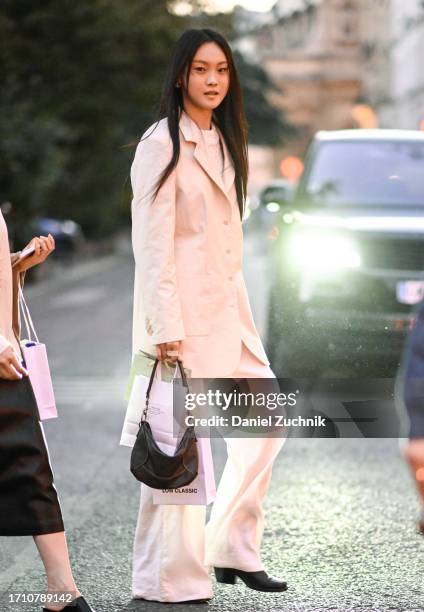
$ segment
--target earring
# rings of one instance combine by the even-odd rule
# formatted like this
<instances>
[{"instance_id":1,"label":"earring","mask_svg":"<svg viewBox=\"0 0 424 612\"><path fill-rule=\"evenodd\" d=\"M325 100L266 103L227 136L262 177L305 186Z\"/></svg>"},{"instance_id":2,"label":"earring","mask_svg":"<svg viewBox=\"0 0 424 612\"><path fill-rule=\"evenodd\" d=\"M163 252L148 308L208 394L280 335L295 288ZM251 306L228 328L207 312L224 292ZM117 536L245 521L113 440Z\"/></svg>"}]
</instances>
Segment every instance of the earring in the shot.
<instances>
[{"instance_id":1,"label":"earring","mask_svg":"<svg viewBox=\"0 0 424 612\"><path fill-rule=\"evenodd\" d=\"M178 81L175 85L175 87L180 88L181 86L179 82Z\"/></svg>"}]
</instances>

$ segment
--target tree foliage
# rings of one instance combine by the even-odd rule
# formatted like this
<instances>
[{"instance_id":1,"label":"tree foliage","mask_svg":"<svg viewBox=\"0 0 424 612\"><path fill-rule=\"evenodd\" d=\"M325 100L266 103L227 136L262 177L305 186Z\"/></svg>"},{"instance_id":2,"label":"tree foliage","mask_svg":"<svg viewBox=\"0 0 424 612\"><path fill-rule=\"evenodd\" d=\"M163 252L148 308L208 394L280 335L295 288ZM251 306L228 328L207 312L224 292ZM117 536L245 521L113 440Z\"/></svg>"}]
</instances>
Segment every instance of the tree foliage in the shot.
<instances>
[{"instance_id":1,"label":"tree foliage","mask_svg":"<svg viewBox=\"0 0 424 612\"><path fill-rule=\"evenodd\" d=\"M61 0L43 0L3 0L0 6L0 73L2 77L0 100L0 201L11 200L20 222L40 214L63 218L72 218L81 223L89 235L106 235L128 219L129 169L134 149L123 145L135 141L153 118L171 48L182 31L194 21L188 17L180 17L168 11L167 0ZM238 57L253 141L274 144L278 114L266 101L266 89L270 86L263 72ZM226 34L232 32L228 16L219 16L215 21Z\"/></svg>"},{"instance_id":2,"label":"tree foliage","mask_svg":"<svg viewBox=\"0 0 424 612\"><path fill-rule=\"evenodd\" d=\"M268 96L271 91L277 88L269 76L261 66L247 61L240 53L236 51L235 60L241 80L246 115L249 128L249 141L253 144L273 146L281 145L285 138L293 136L294 128L286 122L280 109L269 103Z\"/></svg>"}]
</instances>

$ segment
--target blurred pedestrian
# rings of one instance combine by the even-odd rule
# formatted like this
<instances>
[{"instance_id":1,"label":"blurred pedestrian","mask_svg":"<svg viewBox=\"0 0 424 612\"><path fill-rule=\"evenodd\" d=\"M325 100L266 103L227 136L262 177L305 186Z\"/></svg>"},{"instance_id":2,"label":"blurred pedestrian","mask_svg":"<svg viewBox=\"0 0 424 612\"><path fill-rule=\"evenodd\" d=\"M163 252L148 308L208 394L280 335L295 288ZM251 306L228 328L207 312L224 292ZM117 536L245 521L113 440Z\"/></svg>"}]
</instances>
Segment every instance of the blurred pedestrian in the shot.
<instances>
[{"instance_id":1,"label":"blurred pedestrian","mask_svg":"<svg viewBox=\"0 0 424 612\"><path fill-rule=\"evenodd\" d=\"M47 574L48 590L53 599L45 610L71 609L75 611L90 612L90 608L76 587L70 565L61 511L53 479L48 453L31 385L22 360L19 342L19 288L26 270L43 262L55 250L54 240L51 235L34 238L30 244L34 249L33 254L23 259L19 254L10 254L6 224L0 210L0 518L0 536L33 536ZM72 606L67 604L68 598L73 598ZM58 605L54 605L56 597Z\"/></svg>"},{"instance_id":2,"label":"blurred pedestrian","mask_svg":"<svg viewBox=\"0 0 424 612\"><path fill-rule=\"evenodd\" d=\"M424 299L418 306L415 325L409 337L402 366L403 372L402 378L403 400L407 410L410 425L409 432L409 441L404 449L404 454L413 474L420 497L421 509L421 515L418 525L420 531L424 536Z\"/></svg>"},{"instance_id":3,"label":"blurred pedestrian","mask_svg":"<svg viewBox=\"0 0 424 612\"><path fill-rule=\"evenodd\" d=\"M146 131L138 145L131 171L133 192L132 213L132 238L136 265L134 315L133 351L145 350L173 364L179 356L194 378L275 378L254 323L242 271L242 222L248 173L247 132L239 80L229 45L219 33L209 29L190 29L177 42L168 70L157 122ZM134 545L133 574L133 597L168 602L209 599L213 593L208 567L213 565L218 582L234 584L238 577L249 587L261 591L285 591L286 582L268 576L259 557L264 522L262 503L269 484L273 463L284 442L283 438L232 439L226 439L228 457L208 526L204 528L205 506L173 505L153 505L151 490L142 484L140 507Z\"/></svg>"}]
</instances>

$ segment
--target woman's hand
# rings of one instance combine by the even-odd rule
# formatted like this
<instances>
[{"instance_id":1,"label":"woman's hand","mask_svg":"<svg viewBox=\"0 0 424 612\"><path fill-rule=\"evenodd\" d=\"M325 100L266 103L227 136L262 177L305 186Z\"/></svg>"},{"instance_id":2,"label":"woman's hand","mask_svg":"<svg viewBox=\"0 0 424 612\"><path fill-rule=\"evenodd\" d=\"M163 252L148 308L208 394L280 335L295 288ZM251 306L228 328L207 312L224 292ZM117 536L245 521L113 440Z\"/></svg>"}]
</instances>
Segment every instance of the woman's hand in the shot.
<instances>
[{"instance_id":1,"label":"woman's hand","mask_svg":"<svg viewBox=\"0 0 424 612\"><path fill-rule=\"evenodd\" d=\"M181 341L176 341L174 342L169 342L156 345L156 351L157 357L161 362L166 361L173 363L176 363L179 356L180 349L181 345Z\"/></svg>"},{"instance_id":2,"label":"woman's hand","mask_svg":"<svg viewBox=\"0 0 424 612\"><path fill-rule=\"evenodd\" d=\"M34 246L35 250L34 254L24 259L16 264L16 267L19 272L24 272L31 268L44 262L47 257L52 253L55 248L55 242L53 237L50 233L47 237L43 236L33 238L25 248L32 246Z\"/></svg>"},{"instance_id":3,"label":"woman's hand","mask_svg":"<svg viewBox=\"0 0 424 612\"><path fill-rule=\"evenodd\" d=\"M28 373L23 367L20 363L12 347L9 346L0 353L0 378L10 380L18 380L22 378L22 376L27 376Z\"/></svg>"}]
</instances>

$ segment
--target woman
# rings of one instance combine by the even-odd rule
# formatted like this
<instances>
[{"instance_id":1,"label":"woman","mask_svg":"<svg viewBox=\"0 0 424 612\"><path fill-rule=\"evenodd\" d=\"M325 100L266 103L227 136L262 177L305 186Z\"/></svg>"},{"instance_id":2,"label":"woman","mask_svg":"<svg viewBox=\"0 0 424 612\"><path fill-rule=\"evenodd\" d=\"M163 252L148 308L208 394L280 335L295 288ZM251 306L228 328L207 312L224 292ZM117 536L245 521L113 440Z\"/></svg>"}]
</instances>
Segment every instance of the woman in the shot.
<instances>
[{"instance_id":1,"label":"woman","mask_svg":"<svg viewBox=\"0 0 424 612\"><path fill-rule=\"evenodd\" d=\"M242 220L247 180L247 134L239 82L230 47L221 35L209 29L185 31L177 43L168 72L160 108L160 120L144 134L138 146L131 170L133 193L132 211L133 229L132 239L136 265L134 311L133 351L142 349L174 363L179 356L193 377L274 378L253 321L242 273ZM142 485L140 507L134 546L133 597L168 602L203 600L212 597L212 587L207 566L214 566L217 581L233 584L238 576L250 587L262 591L284 591L287 583L268 576L264 570L259 552L263 526L262 500L268 487L273 462L283 443L281 439L226 439L228 459L205 535L205 506L154 506L149 489Z\"/></svg>"},{"instance_id":2,"label":"woman","mask_svg":"<svg viewBox=\"0 0 424 612\"><path fill-rule=\"evenodd\" d=\"M53 600L45 610L71 609L75 611L90 612L90 608L76 587L70 565L60 506L58 500L43 434L39 421L34 396L22 360L19 344L18 292L20 283L26 270L43 262L55 248L53 236L35 238L29 243L35 247L34 255L21 260L18 254L10 254L6 224L0 210L0 456L0 536L32 535L46 570L49 594L56 593L57 603ZM72 607L59 598L60 594L66 592L66 602L68 597L74 599Z\"/></svg>"}]
</instances>

